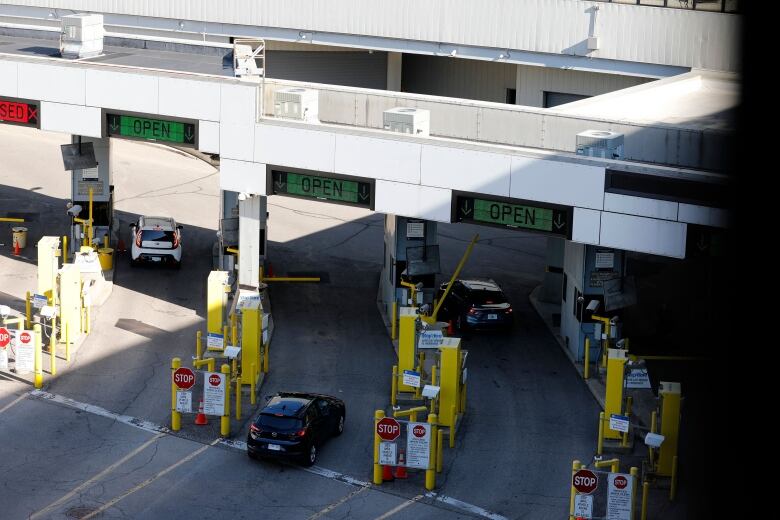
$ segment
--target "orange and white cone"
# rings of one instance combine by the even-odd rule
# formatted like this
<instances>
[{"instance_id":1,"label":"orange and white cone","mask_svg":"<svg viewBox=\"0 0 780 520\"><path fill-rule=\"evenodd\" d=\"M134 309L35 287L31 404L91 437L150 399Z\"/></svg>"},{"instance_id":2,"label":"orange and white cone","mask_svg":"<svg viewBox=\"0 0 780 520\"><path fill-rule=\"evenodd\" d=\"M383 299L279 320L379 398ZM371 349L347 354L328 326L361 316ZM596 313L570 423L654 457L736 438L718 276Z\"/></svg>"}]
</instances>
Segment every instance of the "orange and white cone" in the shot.
<instances>
[{"instance_id":1,"label":"orange and white cone","mask_svg":"<svg viewBox=\"0 0 780 520\"><path fill-rule=\"evenodd\" d=\"M13 255L15 256L19 256L20 254L20 249L19 242L16 240L14 240L13 243Z\"/></svg>"},{"instance_id":2,"label":"orange and white cone","mask_svg":"<svg viewBox=\"0 0 780 520\"><path fill-rule=\"evenodd\" d=\"M385 481L390 481L394 480L394 475L393 477L391 466L387 465L383 465L382 468L382 480Z\"/></svg>"},{"instance_id":3,"label":"orange and white cone","mask_svg":"<svg viewBox=\"0 0 780 520\"><path fill-rule=\"evenodd\" d=\"M404 451L400 451L399 456L398 466L396 468L395 475L394 475L396 479L404 479L408 478L407 472L405 464L405 455Z\"/></svg>"},{"instance_id":4,"label":"orange and white cone","mask_svg":"<svg viewBox=\"0 0 780 520\"><path fill-rule=\"evenodd\" d=\"M453 320L449 320L447 330L447 335L449 336L453 336L455 331L454 332L454 327Z\"/></svg>"},{"instance_id":5,"label":"orange and white cone","mask_svg":"<svg viewBox=\"0 0 780 520\"><path fill-rule=\"evenodd\" d=\"M206 416L204 412L204 408L203 401L201 398L199 406L199 411L196 417L195 422L196 425L204 425L208 424L208 421Z\"/></svg>"}]
</instances>

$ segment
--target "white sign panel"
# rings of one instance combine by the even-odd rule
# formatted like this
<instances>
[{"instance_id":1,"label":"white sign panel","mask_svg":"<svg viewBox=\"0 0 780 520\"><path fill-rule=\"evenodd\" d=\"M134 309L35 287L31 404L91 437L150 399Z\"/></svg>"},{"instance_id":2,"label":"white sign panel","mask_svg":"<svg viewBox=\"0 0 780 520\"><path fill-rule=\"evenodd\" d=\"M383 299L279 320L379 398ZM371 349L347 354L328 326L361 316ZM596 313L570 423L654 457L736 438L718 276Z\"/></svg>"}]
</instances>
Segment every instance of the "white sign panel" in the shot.
<instances>
[{"instance_id":1,"label":"white sign panel","mask_svg":"<svg viewBox=\"0 0 780 520\"><path fill-rule=\"evenodd\" d=\"M648 372L646 368L634 368L629 370L626 377L625 386L627 388L643 388L650 389L651 387Z\"/></svg>"},{"instance_id":2,"label":"white sign panel","mask_svg":"<svg viewBox=\"0 0 780 520\"><path fill-rule=\"evenodd\" d=\"M393 466L397 465L397 450L395 442L386 442L382 441L380 444L380 454L379 463L382 465L386 465Z\"/></svg>"},{"instance_id":3,"label":"white sign panel","mask_svg":"<svg viewBox=\"0 0 780 520\"><path fill-rule=\"evenodd\" d=\"M407 238L424 238L424 234L425 224L424 222L407 222Z\"/></svg>"},{"instance_id":4,"label":"white sign panel","mask_svg":"<svg viewBox=\"0 0 780 520\"><path fill-rule=\"evenodd\" d=\"M176 410L177 412L186 413L192 413L192 392L184 390L177 390L176 395L177 395Z\"/></svg>"},{"instance_id":5,"label":"white sign panel","mask_svg":"<svg viewBox=\"0 0 780 520\"><path fill-rule=\"evenodd\" d=\"M575 499L574 516L587 519L592 519L593 503L593 496L588 494L576 494Z\"/></svg>"},{"instance_id":6,"label":"white sign panel","mask_svg":"<svg viewBox=\"0 0 780 520\"><path fill-rule=\"evenodd\" d=\"M629 431L629 418L626 416L611 414L610 419L609 428L614 431L627 432Z\"/></svg>"},{"instance_id":7,"label":"white sign panel","mask_svg":"<svg viewBox=\"0 0 780 520\"><path fill-rule=\"evenodd\" d=\"M224 354L226 357L231 359L236 357L240 354L241 350L241 347L235 346L227 346L224 350Z\"/></svg>"},{"instance_id":8,"label":"white sign panel","mask_svg":"<svg viewBox=\"0 0 780 520\"><path fill-rule=\"evenodd\" d=\"M38 294L34 294L32 300L33 307L39 309L45 306L48 302L48 300L46 296Z\"/></svg>"},{"instance_id":9,"label":"white sign panel","mask_svg":"<svg viewBox=\"0 0 780 520\"><path fill-rule=\"evenodd\" d=\"M424 349L425 348L437 348L441 346L443 342L444 337L442 331L438 330L431 330L429 331L424 331L419 334L418 344L418 348Z\"/></svg>"},{"instance_id":10,"label":"white sign panel","mask_svg":"<svg viewBox=\"0 0 780 520\"><path fill-rule=\"evenodd\" d=\"M18 333L16 337L16 369L18 373L26 373L34 371L34 331L24 330Z\"/></svg>"},{"instance_id":11,"label":"white sign panel","mask_svg":"<svg viewBox=\"0 0 780 520\"><path fill-rule=\"evenodd\" d=\"M207 338L207 347L216 348L220 348L220 349L224 348L224 336L221 334L212 333L208 333Z\"/></svg>"},{"instance_id":12,"label":"white sign panel","mask_svg":"<svg viewBox=\"0 0 780 520\"><path fill-rule=\"evenodd\" d=\"M213 415L220 416L224 415L225 385L225 378L223 374L214 372L206 372L204 386L204 413L207 415Z\"/></svg>"},{"instance_id":13,"label":"white sign panel","mask_svg":"<svg viewBox=\"0 0 780 520\"><path fill-rule=\"evenodd\" d=\"M420 373L408 370L403 370L403 384L406 385L418 388L421 386L421 378Z\"/></svg>"},{"instance_id":14,"label":"white sign panel","mask_svg":"<svg viewBox=\"0 0 780 520\"><path fill-rule=\"evenodd\" d=\"M7 349L4 348L0 348L0 370L4 370L7 371L9 370L8 363L8 356Z\"/></svg>"},{"instance_id":15,"label":"white sign panel","mask_svg":"<svg viewBox=\"0 0 780 520\"><path fill-rule=\"evenodd\" d=\"M429 423L417 423L409 422L407 425L407 439L406 466L411 468L428 469L430 458L430 439L431 429Z\"/></svg>"},{"instance_id":16,"label":"white sign panel","mask_svg":"<svg viewBox=\"0 0 780 520\"><path fill-rule=\"evenodd\" d=\"M631 508L633 489L633 478L628 474L609 473L608 479L607 515L606 520L631 520Z\"/></svg>"}]
</instances>

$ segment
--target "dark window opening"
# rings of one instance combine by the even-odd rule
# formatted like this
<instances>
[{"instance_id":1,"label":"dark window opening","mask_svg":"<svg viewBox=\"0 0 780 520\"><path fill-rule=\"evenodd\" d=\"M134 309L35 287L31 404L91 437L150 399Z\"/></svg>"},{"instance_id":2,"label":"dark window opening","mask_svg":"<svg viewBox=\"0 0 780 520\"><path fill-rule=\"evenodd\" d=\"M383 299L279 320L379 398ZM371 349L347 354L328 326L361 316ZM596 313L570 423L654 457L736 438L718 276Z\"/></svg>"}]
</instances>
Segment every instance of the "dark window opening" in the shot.
<instances>
[{"instance_id":1,"label":"dark window opening","mask_svg":"<svg viewBox=\"0 0 780 520\"><path fill-rule=\"evenodd\" d=\"M516 104L516 89L511 88L507 88L506 91L506 103L509 104Z\"/></svg>"},{"instance_id":2,"label":"dark window opening","mask_svg":"<svg viewBox=\"0 0 780 520\"><path fill-rule=\"evenodd\" d=\"M549 108L587 98L592 96L574 94L548 91L544 91L543 106L545 108Z\"/></svg>"}]
</instances>

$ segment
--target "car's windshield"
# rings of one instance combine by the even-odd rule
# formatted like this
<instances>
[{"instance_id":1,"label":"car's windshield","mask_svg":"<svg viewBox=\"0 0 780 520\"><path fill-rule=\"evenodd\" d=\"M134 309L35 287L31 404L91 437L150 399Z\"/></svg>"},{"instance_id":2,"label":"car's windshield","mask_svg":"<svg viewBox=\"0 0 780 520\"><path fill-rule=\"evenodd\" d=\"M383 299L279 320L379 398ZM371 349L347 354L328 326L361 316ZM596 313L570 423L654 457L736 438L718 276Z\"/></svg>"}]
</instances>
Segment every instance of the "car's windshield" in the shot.
<instances>
[{"instance_id":1,"label":"car's windshield","mask_svg":"<svg viewBox=\"0 0 780 520\"><path fill-rule=\"evenodd\" d=\"M295 417L281 416L270 414L261 414L256 423L259 426L270 429L281 430L290 430L302 428L302 424L301 420Z\"/></svg>"}]
</instances>

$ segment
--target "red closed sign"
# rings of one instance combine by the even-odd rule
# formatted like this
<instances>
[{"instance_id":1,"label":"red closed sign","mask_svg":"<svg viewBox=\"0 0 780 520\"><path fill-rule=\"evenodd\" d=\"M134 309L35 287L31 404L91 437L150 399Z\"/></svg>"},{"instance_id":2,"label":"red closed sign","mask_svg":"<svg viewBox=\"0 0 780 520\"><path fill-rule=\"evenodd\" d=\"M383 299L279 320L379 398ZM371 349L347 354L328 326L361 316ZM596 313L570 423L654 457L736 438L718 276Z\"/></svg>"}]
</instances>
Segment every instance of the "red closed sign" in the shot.
<instances>
[{"instance_id":1,"label":"red closed sign","mask_svg":"<svg viewBox=\"0 0 780 520\"><path fill-rule=\"evenodd\" d=\"M598 487L598 476L593 472L586 469L582 469L573 474L572 481L572 485L578 492L588 494L593 492Z\"/></svg>"},{"instance_id":2,"label":"red closed sign","mask_svg":"<svg viewBox=\"0 0 780 520\"><path fill-rule=\"evenodd\" d=\"M394 418L386 417L377 422L376 432L382 440L391 441L396 439L400 434L400 425Z\"/></svg>"},{"instance_id":3,"label":"red closed sign","mask_svg":"<svg viewBox=\"0 0 780 520\"><path fill-rule=\"evenodd\" d=\"M614 486L618 489L624 489L626 488L628 484L628 480L626 477L622 476L618 476L614 478L613 482Z\"/></svg>"},{"instance_id":4,"label":"red closed sign","mask_svg":"<svg viewBox=\"0 0 780 520\"><path fill-rule=\"evenodd\" d=\"M211 374L213 375L210 375L208 380L211 385L216 387L220 385L221 381L221 377L220 376L216 374Z\"/></svg>"},{"instance_id":5,"label":"red closed sign","mask_svg":"<svg viewBox=\"0 0 780 520\"><path fill-rule=\"evenodd\" d=\"M413 429L413 435L416 437L420 438L424 437L426 433L426 429L424 426L420 425L416 425Z\"/></svg>"},{"instance_id":6,"label":"red closed sign","mask_svg":"<svg viewBox=\"0 0 780 520\"><path fill-rule=\"evenodd\" d=\"M195 381L195 376L194 372L190 369L185 367L181 367L174 371L173 378L174 383L178 388L183 389L189 389L194 385Z\"/></svg>"}]
</instances>

